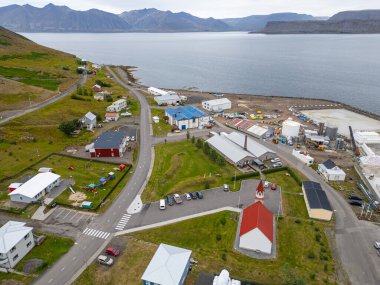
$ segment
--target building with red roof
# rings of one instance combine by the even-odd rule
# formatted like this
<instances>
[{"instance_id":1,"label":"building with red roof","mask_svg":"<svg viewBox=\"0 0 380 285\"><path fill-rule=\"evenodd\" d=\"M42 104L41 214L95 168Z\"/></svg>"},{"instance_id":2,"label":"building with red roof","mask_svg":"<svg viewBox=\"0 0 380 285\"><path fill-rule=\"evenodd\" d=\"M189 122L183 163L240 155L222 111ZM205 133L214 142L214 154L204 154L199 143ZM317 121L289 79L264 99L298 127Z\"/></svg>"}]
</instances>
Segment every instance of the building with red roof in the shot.
<instances>
[{"instance_id":1,"label":"building with red roof","mask_svg":"<svg viewBox=\"0 0 380 285\"><path fill-rule=\"evenodd\" d=\"M255 199L256 197L256 199L260 199L260 200L264 199L265 190L264 189L263 182L261 179L256 189Z\"/></svg>"},{"instance_id":2,"label":"building with red roof","mask_svg":"<svg viewBox=\"0 0 380 285\"><path fill-rule=\"evenodd\" d=\"M271 254L272 248L272 244L274 240L274 218L272 212L269 211L261 201L258 201L243 210L242 218L240 228L240 232L239 247L243 249L261 252Z\"/></svg>"}]
</instances>

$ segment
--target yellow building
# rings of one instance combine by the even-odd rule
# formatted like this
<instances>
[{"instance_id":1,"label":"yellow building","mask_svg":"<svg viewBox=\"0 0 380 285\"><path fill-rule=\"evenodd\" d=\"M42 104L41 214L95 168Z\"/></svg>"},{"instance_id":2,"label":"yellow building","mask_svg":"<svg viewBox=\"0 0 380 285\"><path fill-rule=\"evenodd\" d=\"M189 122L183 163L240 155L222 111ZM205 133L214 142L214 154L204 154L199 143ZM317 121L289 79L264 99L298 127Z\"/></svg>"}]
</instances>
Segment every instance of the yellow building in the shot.
<instances>
[{"instance_id":1,"label":"yellow building","mask_svg":"<svg viewBox=\"0 0 380 285\"><path fill-rule=\"evenodd\" d=\"M330 221L332 217L333 211L326 194L319 183L311 181L304 181L302 184L302 189L307 210L310 218L321 220Z\"/></svg>"}]
</instances>

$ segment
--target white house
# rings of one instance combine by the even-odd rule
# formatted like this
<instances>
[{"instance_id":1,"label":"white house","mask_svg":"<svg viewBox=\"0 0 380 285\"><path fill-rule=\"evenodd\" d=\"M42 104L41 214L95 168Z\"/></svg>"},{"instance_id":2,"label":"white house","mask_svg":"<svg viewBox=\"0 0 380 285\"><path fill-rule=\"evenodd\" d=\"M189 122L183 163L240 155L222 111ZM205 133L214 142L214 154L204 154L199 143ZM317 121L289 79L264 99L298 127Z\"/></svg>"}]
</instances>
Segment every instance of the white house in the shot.
<instances>
[{"instance_id":1,"label":"white house","mask_svg":"<svg viewBox=\"0 0 380 285\"><path fill-rule=\"evenodd\" d=\"M176 92L172 91L167 91L157 88L153 87L149 87L148 90L149 94L156 96L174 95L176 95Z\"/></svg>"},{"instance_id":2,"label":"white house","mask_svg":"<svg viewBox=\"0 0 380 285\"><path fill-rule=\"evenodd\" d=\"M92 130L96 125L97 124L96 115L90 112L89 112L83 117L82 117L81 121L82 125L84 125L88 130Z\"/></svg>"},{"instance_id":3,"label":"white house","mask_svg":"<svg viewBox=\"0 0 380 285\"><path fill-rule=\"evenodd\" d=\"M175 125L182 130L202 127L206 125L210 122L211 118L209 115L204 112L193 106L186 106L184 107L180 107L173 109L170 108L165 111L165 115L169 117L169 124Z\"/></svg>"},{"instance_id":4,"label":"white house","mask_svg":"<svg viewBox=\"0 0 380 285\"><path fill-rule=\"evenodd\" d=\"M344 171L335 164L332 160L329 159L323 163L318 165L318 170L320 173L320 174L324 176L326 180L331 181L344 181L346 175Z\"/></svg>"},{"instance_id":5,"label":"white house","mask_svg":"<svg viewBox=\"0 0 380 285\"><path fill-rule=\"evenodd\" d=\"M52 189L60 184L60 175L50 172L40 173L36 175L16 189L9 194L11 201L27 203L36 202L42 198L45 195L51 192Z\"/></svg>"},{"instance_id":6,"label":"white house","mask_svg":"<svg viewBox=\"0 0 380 285\"><path fill-rule=\"evenodd\" d=\"M308 154L295 149L294 148L292 152L293 156L294 156L301 161L306 165L309 166L313 164L315 159Z\"/></svg>"},{"instance_id":7,"label":"white house","mask_svg":"<svg viewBox=\"0 0 380 285\"><path fill-rule=\"evenodd\" d=\"M104 101L104 96L105 96L103 92L97 92L99 93L95 93L93 97L94 97L95 100L100 101Z\"/></svg>"},{"instance_id":8,"label":"white house","mask_svg":"<svg viewBox=\"0 0 380 285\"><path fill-rule=\"evenodd\" d=\"M239 248L271 254L272 250L272 245L274 238L274 218L272 213L259 201L244 209L241 221L239 239Z\"/></svg>"},{"instance_id":9,"label":"white house","mask_svg":"<svg viewBox=\"0 0 380 285\"><path fill-rule=\"evenodd\" d=\"M225 98L220 98L222 99L217 99L205 101L202 102L202 107L207 110L213 112L221 112L228 109L231 109L231 102L229 99Z\"/></svg>"},{"instance_id":10,"label":"white house","mask_svg":"<svg viewBox=\"0 0 380 285\"><path fill-rule=\"evenodd\" d=\"M111 104L111 105L106 108L107 112L119 112L127 107L127 100L125 99L119 99Z\"/></svg>"},{"instance_id":11,"label":"white house","mask_svg":"<svg viewBox=\"0 0 380 285\"><path fill-rule=\"evenodd\" d=\"M174 94L175 95L166 95L158 96L154 97L154 99L157 103L159 105L174 105L180 103L181 100L179 96Z\"/></svg>"},{"instance_id":12,"label":"white house","mask_svg":"<svg viewBox=\"0 0 380 285\"><path fill-rule=\"evenodd\" d=\"M187 275L190 265L190 259L192 251L186 249L168 245L166 244L160 244L157 250L141 278L142 284L147 285L180 285L184 284L185 279Z\"/></svg>"},{"instance_id":13,"label":"white house","mask_svg":"<svg viewBox=\"0 0 380 285\"><path fill-rule=\"evenodd\" d=\"M27 223L13 221L9 221L0 228L0 267L5 268L14 268L19 261L35 246L32 230L34 228L24 226Z\"/></svg>"}]
</instances>

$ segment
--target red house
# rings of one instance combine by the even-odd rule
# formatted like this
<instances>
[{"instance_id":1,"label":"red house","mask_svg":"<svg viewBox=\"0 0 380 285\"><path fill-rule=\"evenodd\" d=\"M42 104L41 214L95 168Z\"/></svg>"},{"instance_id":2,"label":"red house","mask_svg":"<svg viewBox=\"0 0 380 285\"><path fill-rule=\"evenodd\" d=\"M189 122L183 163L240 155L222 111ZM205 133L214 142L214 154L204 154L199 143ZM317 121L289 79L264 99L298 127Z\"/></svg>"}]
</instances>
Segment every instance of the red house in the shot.
<instances>
[{"instance_id":1,"label":"red house","mask_svg":"<svg viewBox=\"0 0 380 285\"><path fill-rule=\"evenodd\" d=\"M102 87L100 85L97 84L95 85L90 89L94 92L101 92L102 91Z\"/></svg>"},{"instance_id":2,"label":"red house","mask_svg":"<svg viewBox=\"0 0 380 285\"><path fill-rule=\"evenodd\" d=\"M96 140L92 149L90 149L90 153L91 157L123 157L123 153L125 152L126 146L126 137L123 132L108 131L99 136Z\"/></svg>"}]
</instances>

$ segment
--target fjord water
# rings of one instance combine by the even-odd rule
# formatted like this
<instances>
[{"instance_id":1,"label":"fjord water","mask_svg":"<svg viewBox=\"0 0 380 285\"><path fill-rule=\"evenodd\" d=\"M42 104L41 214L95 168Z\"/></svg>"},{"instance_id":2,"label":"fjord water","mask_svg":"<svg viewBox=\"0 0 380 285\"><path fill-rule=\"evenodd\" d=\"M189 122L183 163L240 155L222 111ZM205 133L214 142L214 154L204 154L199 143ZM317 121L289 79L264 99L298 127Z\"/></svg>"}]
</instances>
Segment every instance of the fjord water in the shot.
<instances>
[{"instance_id":1,"label":"fjord water","mask_svg":"<svg viewBox=\"0 0 380 285\"><path fill-rule=\"evenodd\" d=\"M135 74L142 83L151 86L171 88L196 88L201 91L223 92L331 99L343 102L375 113L380 114L380 35L271 35L249 34L242 32L231 32L227 33L137 33L103 34L23 34L37 43L68 52L98 63L135 66L139 68Z\"/></svg>"}]
</instances>

